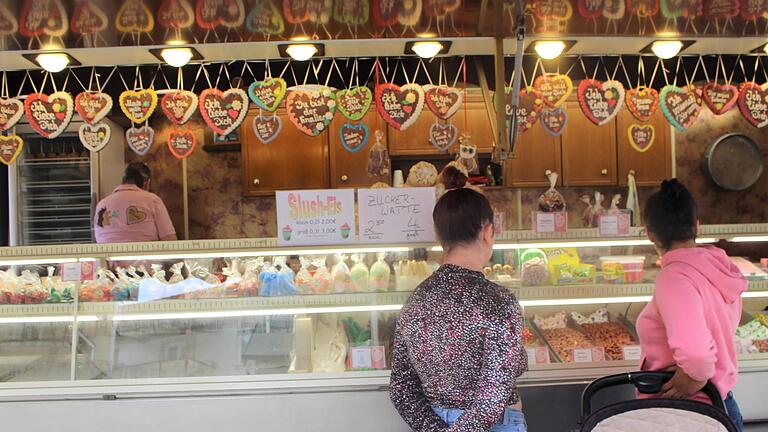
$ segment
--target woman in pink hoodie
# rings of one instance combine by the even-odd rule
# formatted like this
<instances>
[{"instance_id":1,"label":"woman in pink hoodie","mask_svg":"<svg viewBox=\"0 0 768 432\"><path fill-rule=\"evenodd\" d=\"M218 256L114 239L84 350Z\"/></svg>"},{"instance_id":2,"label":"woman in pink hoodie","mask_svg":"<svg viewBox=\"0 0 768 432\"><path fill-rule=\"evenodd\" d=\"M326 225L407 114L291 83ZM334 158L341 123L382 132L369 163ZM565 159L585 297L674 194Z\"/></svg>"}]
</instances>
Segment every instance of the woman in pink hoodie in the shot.
<instances>
[{"instance_id":1,"label":"woman in pink hoodie","mask_svg":"<svg viewBox=\"0 0 768 432\"><path fill-rule=\"evenodd\" d=\"M724 399L729 415L741 431L744 422L732 393L738 375L738 364L733 339L742 311L741 293L746 289L747 282L722 249L710 246L697 247L695 240L698 229L698 208L691 193L675 179L662 182L661 189L649 198L643 214L648 236L661 256L662 268L656 279L653 298L638 317L637 328L643 352L641 370L675 370L675 375L664 386L660 397L707 400L698 393L709 379L716 385Z\"/></svg>"}]
</instances>

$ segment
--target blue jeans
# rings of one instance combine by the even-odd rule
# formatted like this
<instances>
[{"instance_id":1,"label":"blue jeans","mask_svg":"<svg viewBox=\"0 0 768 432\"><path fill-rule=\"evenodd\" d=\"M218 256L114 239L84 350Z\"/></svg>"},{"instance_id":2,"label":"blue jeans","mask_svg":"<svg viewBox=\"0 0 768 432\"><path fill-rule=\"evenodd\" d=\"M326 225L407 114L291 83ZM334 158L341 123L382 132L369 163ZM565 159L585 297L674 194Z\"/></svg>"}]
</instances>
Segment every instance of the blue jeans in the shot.
<instances>
[{"instance_id":1,"label":"blue jeans","mask_svg":"<svg viewBox=\"0 0 768 432\"><path fill-rule=\"evenodd\" d=\"M505 408L503 419L492 428L490 432L527 432L527 427L523 414L520 410L515 410L510 408ZM460 417L463 412L461 409L447 409L445 408L433 407L433 411L444 421L450 426Z\"/></svg>"},{"instance_id":2,"label":"blue jeans","mask_svg":"<svg viewBox=\"0 0 768 432\"><path fill-rule=\"evenodd\" d=\"M738 405L733 395L730 391L724 401L728 415L736 426L738 431L743 431L744 425L743 418Z\"/></svg>"}]
</instances>

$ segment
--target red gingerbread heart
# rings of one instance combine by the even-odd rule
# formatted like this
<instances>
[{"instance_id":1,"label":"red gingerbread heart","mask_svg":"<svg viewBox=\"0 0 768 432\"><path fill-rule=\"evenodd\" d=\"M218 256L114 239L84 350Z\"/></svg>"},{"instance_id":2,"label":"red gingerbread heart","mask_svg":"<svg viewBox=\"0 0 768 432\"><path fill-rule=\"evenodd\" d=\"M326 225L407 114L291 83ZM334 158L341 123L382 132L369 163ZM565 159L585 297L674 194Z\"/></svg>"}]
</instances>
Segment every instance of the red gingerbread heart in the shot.
<instances>
[{"instance_id":1,"label":"red gingerbread heart","mask_svg":"<svg viewBox=\"0 0 768 432\"><path fill-rule=\"evenodd\" d=\"M739 107L744 117L755 127L762 128L768 125L768 82L760 86L754 82L746 82L741 84L739 91L739 97L738 99Z\"/></svg>"},{"instance_id":2,"label":"red gingerbread heart","mask_svg":"<svg viewBox=\"0 0 768 432\"><path fill-rule=\"evenodd\" d=\"M84 0L77 4L76 8L71 20L70 27L74 33L83 34L88 34L97 33L106 30L108 23L108 19L102 8L98 4L88 0Z\"/></svg>"},{"instance_id":3,"label":"red gingerbread heart","mask_svg":"<svg viewBox=\"0 0 768 432\"><path fill-rule=\"evenodd\" d=\"M68 29L68 25L67 14L61 0L25 0L22 8L19 31L23 36L32 38L41 36L43 34L54 37L60 37L65 35Z\"/></svg>"},{"instance_id":4,"label":"red gingerbread heart","mask_svg":"<svg viewBox=\"0 0 768 432\"><path fill-rule=\"evenodd\" d=\"M643 86L628 90L626 94L626 105L631 114L637 119L642 122L646 122L652 118L659 106L659 94L655 89Z\"/></svg>"},{"instance_id":5,"label":"red gingerbread heart","mask_svg":"<svg viewBox=\"0 0 768 432\"><path fill-rule=\"evenodd\" d=\"M204 120L215 133L219 135L225 136L238 128L246 116L248 109L248 97L245 91L236 87L223 92L217 89L205 89L200 95L199 100L199 109Z\"/></svg>"},{"instance_id":6,"label":"red gingerbread heart","mask_svg":"<svg viewBox=\"0 0 768 432\"><path fill-rule=\"evenodd\" d=\"M0 131L4 131L14 127L21 118L24 112L24 105L18 98L4 98L0 97Z\"/></svg>"},{"instance_id":7,"label":"red gingerbread heart","mask_svg":"<svg viewBox=\"0 0 768 432\"><path fill-rule=\"evenodd\" d=\"M399 86L391 83L386 83L378 86L376 90L376 100L377 110L383 119L394 128L397 130L405 130L415 123L422 111L424 106L425 95L421 86L417 84L407 84L403 86Z\"/></svg>"},{"instance_id":8,"label":"red gingerbread heart","mask_svg":"<svg viewBox=\"0 0 768 432\"><path fill-rule=\"evenodd\" d=\"M195 135L190 131L171 130L167 143L169 149L174 156L179 159L183 159L189 156L194 150L196 146L196 142Z\"/></svg>"},{"instance_id":9,"label":"red gingerbread heart","mask_svg":"<svg viewBox=\"0 0 768 432\"><path fill-rule=\"evenodd\" d=\"M534 88L541 96L543 102L549 109L555 109L565 102L572 92L573 88L572 80L566 75L560 74L548 74L537 77L534 83Z\"/></svg>"},{"instance_id":10,"label":"red gingerbread heart","mask_svg":"<svg viewBox=\"0 0 768 432\"><path fill-rule=\"evenodd\" d=\"M578 89L578 98L580 107L585 116L592 122L597 125L603 125L611 121L618 113L624 99L625 94L623 86L620 82L613 80L602 82L592 79L585 79L580 82Z\"/></svg>"},{"instance_id":11,"label":"red gingerbread heart","mask_svg":"<svg viewBox=\"0 0 768 432\"><path fill-rule=\"evenodd\" d=\"M163 0L157 14L158 23L165 28L174 29L185 29L191 27L195 20L195 13L188 0Z\"/></svg>"},{"instance_id":12,"label":"red gingerbread heart","mask_svg":"<svg viewBox=\"0 0 768 432\"><path fill-rule=\"evenodd\" d=\"M733 108L737 104L739 96L739 91L737 87L733 85L719 84L712 82L707 82L702 89L702 98L704 102L714 114L719 115L723 114Z\"/></svg>"},{"instance_id":13,"label":"red gingerbread heart","mask_svg":"<svg viewBox=\"0 0 768 432\"><path fill-rule=\"evenodd\" d=\"M229 28L235 28L240 26L244 23L245 17L244 5L242 0L197 0L195 12L196 19L199 27L208 30L213 29L220 25Z\"/></svg>"},{"instance_id":14,"label":"red gingerbread heart","mask_svg":"<svg viewBox=\"0 0 768 432\"><path fill-rule=\"evenodd\" d=\"M430 111L442 120L446 120L453 116L461 107L463 100L463 94L460 89L446 86L426 86L425 98L426 104Z\"/></svg>"},{"instance_id":15,"label":"red gingerbread heart","mask_svg":"<svg viewBox=\"0 0 768 432\"><path fill-rule=\"evenodd\" d=\"M162 111L171 122L177 125L185 124L191 117L197 108L198 104L198 97L194 92L183 90L178 90L166 94L162 97L160 103Z\"/></svg>"},{"instance_id":16,"label":"red gingerbread heart","mask_svg":"<svg viewBox=\"0 0 768 432\"><path fill-rule=\"evenodd\" d=\"M65 130L71 119L73 112L73 101L71 95L65 92L57 92L50 95L39 93L33 93L27 96L24 105L27 118L31 126L36 130L44 137L50 139L57 137Z\"/></svg>"},{"instance_id":17,"label":"red gingerbread heart","mask_svg":"<svg viewBox=\"0 0 768 432\"><path fill-rule=\"evenodd\" d=\"M109 113L113 105L112 97L106 93L90 91L85 91L77 95L74 102L76 110L85 122L92 125L97 123Z\"/></svg>"}]
</instances>

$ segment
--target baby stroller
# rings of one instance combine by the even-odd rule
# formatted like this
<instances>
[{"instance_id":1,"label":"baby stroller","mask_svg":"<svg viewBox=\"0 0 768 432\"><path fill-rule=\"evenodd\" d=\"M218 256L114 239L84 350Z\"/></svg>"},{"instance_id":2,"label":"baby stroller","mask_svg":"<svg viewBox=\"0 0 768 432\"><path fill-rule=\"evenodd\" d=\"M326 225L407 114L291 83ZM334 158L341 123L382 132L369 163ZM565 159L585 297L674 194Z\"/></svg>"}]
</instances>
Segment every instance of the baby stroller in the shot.
<instances>
[{"instance_id":1,"label":"baby stroller","mask_svg":"<svg viewBox=\"0 0 768 432\"><path fill-rule=\"evenodd\" d=\"M591 402L597 392L610 387L631 384L642 394L656 394L660 392L663 384L673 377L673 372L634 372L604 377L596 380L586 387L582 396L582 432L633 432L637 431L672 432L738 432L727 413L724 403L716 387L709 381L702 391L712 401L713 406L698 401L656 398L625 401L612 404L593 412Z\"/></svg>"}]
</instances>

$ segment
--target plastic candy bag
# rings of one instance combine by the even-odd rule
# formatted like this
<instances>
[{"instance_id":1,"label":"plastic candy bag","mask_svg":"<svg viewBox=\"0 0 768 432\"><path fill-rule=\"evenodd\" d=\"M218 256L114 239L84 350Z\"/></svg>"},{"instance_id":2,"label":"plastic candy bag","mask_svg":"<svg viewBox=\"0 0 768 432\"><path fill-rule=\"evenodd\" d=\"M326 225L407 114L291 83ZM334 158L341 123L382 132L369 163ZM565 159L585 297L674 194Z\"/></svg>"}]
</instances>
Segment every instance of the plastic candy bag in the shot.
<instances>
[{"instance_id":1,"label":"plastic candy bag","mask_svg":"<svg viewBox=\"0 0 768 432\"><path fill-rule=\"evenodd\" d=\"M353 291L351 275L349 268L345 262L347 257L342 255L337 255L336 257L337 263L335 264L331 273L333 284L333 291L336 293L344 293Z\"/></svg>"},{"instance_id":2,"label":"plastic candy bag","mask_svg":"<svg viewBox=\"0 0 768 432\"><path fill-rule=\"evenodd\" d=\"M370 270L369 289L372 291L388 291L389 287L391 271L389 265L385 262L386 253L379 253L377 256L377 261L371 266Z\"/></svg>"},{"instance_id":3,"label":"plastic candy bag","mask_svg":"<svg viewBox=\"0 0 768 432\"><path fill-rule=\"evenodd\" d=\"M550 182L550 188L538 198L538 210L544 212L559 212L567 210L565 200L561 193L554 188L557 182L558 174L550 171L547 175Z\"/></svg>"},{"instance_id":4,"label":"plastic candy bag","mask_svg":"<svg viewBox=\"0 0 768 432\"><path fill-rule=\"evenodd\" d=\"M264 264L264 260L261 256L255 259L246 261L245 266L245 270L240 283L240 295L242 296L251 297L258 296L260 289L260 282L259 273Z\"/></svg>"},{"instance_id":5,"label":"plastic candy bag","mask_svg":"<svg viewBox=\"0 0 768 432\"><path fill-rule=\"evenodd\" d=\"M363 262L364 258L362 254L352 254L351 259L354 264L350 271L351 275L351 280L352 290L356 292L369 292L369 280L370 274L367 265Z\"/></svg>"},{"instance_id":6,"label":"plastic candy bag","mask_svg":"<svg viewBox=\"0 0 768 432\"><path fill-rule=\"evenodd\" d=\"M312 288L312 292L316 294L322 294L329 293L331 289L331 283L332 279L331 274L326 265L326 257L317 257L312 260L312 265L317 268L314 273Z\"/></svg>"},{"instance_id":7,"label":"plastic candy bag","mask_svg":"<svg viewBox=\"0 0 768 432\"><path fill-rule=\"evenodd\" d=\"M296 275L295 282L297 293L301 295L312 294L312 289L314 276L312 274L309 269L311 264L311 260L302 256L299 259L301 264L301 268Z\"/></svg>"},{"instance_id":8,"label":"plastic candy bag","mask_svg":"<svg viewBox=\"0 0 768 432\"><path fill-rule=\"evenodd\" d=\"M367 166L367 172L370 177L376 177L389 176L390 173L391 163L387 147L382 141L384 134L382 131L376 129L375 134L376 142L371 148L369 152Z\"/></svg>"},{"instance_id":9,"label":"plastic candy bag","mask_svg":"<svg viewBox=\"0 0 768 432\"><path fill-rule=\"evenodd\" d=\"M278 295L282 296L289 295L296 295L297 293L295 282L295 274L293 270L286 264L284 259L278 263L280 267L278 277Z\"/></svg>"}]
</instances>

